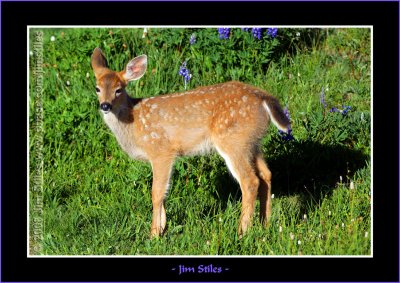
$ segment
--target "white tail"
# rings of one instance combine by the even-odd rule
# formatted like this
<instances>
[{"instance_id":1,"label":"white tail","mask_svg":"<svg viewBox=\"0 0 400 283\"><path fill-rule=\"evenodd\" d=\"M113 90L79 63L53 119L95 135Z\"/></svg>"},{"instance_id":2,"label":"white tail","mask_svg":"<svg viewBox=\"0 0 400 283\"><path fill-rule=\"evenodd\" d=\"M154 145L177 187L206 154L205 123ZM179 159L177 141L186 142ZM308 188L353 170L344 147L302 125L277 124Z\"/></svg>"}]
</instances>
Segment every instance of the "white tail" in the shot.
<instances>
[{"instance_id":1,"label":"white tail","mask_svg":"<svg viewBox=\"0 0 400 283\"><path fill-rule=\"evenodd\" d=\"M235 81L198 88L189 91L141 99L130 98L124 89L129 81L139 79L146 72L147 58L144 54L131 60L123 71L117 72L108 69L106 60L100 49L96 48L92 56L92 65L97 81L96 90L105 122L113 132L122 148L132 158L145 160L151 163L153 174L152 196L153 208L151 235L157 236L164 232L166 224L164 201L168 189L173 163L177 156L199 154L215 150L223 157L231 173L240 185L242 193L242 211L238 233L243 234L251 223L256 197L260 195L261 211L261 220L266 224L271 213L271 173L263 159L260 148L260 141L266 131L270 119L280 130L287 131L289 123L278 101L261 89Z\"/></svg>"}]
</instances>

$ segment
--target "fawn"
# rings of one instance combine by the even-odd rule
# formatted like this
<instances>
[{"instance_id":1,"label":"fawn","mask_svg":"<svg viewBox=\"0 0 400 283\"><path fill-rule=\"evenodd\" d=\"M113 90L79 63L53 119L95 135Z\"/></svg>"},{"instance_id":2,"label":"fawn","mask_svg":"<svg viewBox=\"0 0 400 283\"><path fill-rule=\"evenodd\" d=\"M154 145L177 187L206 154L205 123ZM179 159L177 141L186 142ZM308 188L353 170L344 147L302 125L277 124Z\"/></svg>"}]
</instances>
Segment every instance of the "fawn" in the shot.
<instances>
[{"instance_id":1,"label":"fawn","mask_svg":"<svg viewBox=\"0 0 400 283\"><path fill-rule=\"evenodd\" d=\"M270 120L282 131L287 132L290 128L290 122L283 112L278 100L260 89L240 82L235 81L197 88L186 92L137 99L129 97L125 89L129 81L136 80L144 75L147 65L147 55L141 55L131 60L123 71L116 72L109 69L105 57L100 49L96 47L91 58L91 63L96 79L96 90L105 122L114 134L121 147L131 158L145 160L151 163L153 173L152 190L152 201L153 209L151 229L151 237L158 236L164 232L166 226L165 199L169 186L174 159L179 156L205 153L215 150L221 155L230 171L239 184L242 192L242 208L239 227L239 236L243 235L250 225L257 195L260 199L260 218L265 225L271 214L271 173L263 158L260 147L260 141L266 131Z\"/></svg>"}]
</instances>

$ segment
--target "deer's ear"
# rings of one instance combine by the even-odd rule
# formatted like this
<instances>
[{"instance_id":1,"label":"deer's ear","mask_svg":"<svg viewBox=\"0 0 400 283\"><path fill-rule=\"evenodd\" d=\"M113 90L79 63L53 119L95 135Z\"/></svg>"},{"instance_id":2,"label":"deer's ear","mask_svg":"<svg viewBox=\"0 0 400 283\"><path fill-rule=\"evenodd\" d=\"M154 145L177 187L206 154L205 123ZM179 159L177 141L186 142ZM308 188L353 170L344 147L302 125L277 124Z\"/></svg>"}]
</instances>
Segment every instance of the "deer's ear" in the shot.
<instances>
[{"instance_id":1,"label":"deer's ear","mask_svg":"<svg viewBox=\"0 0 400 283\"><path fill-rule=\"evenodd\" d=\"M141 55L133 59L127 64L126 68L122 73L123 78L127 81L130 81L139 79L143 76L146 71L147 65L147 56L145 55Z\"/></svg>"},{"instance_id":2,"label":"deer's ear","mask_svg":"<svg viewBox=\"0 0 400 283\"><path fill-rule=\"evenodd\" d=\"M97 78L108 66L107 61L101 49L97 47L98 48L95 48L91 57L91 64L96 77Z\"/></svg>"}]
</instances>

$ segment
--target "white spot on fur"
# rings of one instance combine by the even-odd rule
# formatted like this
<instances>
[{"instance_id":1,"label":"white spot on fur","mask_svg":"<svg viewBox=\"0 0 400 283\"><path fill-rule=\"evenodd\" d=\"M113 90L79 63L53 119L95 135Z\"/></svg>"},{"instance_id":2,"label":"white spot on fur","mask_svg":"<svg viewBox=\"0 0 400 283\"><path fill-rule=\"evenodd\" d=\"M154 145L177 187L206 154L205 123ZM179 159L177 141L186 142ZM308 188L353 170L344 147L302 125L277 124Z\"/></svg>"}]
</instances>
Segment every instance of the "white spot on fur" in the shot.
<instances>
[{"instance_id":1,"label":"white spot on fur","mask_svg":"<svg viewBox=\"0 0 400 283\"><path fill-rule=\"evenodd\" d=\"M243 102L245 102L249 99L248 98L247 96L243 96L242 98Z\"/></svg>"},{"instance_id":2,"label":"white spot on fur","mask_svg":"<svg viewBox=\"0 0 400 283\"><path fill-rule=\"evenodd\" d=\"M155 109L159 106L156 104L152 104L151 107L153 109Z\"/></svg>"},{"instance_id":3,"label":"white spot on fur","mask_svg":"<svg viewBox=\"0 0 400 283\"><path fill-rule=\"evenodd\" d=\"M153 132L150 133L152 134L150 134L153 139L159 139L159 135L157 133Z\"/></svg>"},{"instance_id":4,"label":"white spot on fur","mask_svg":"<svg viewBox=\"0 0 400 283\"><path fill-rule=\"evenodd\" d=\"M158 112L159 116L162 117L166 116L166 114L164 110L162 109L161 108Z\"/></svg>"}]
</instances>

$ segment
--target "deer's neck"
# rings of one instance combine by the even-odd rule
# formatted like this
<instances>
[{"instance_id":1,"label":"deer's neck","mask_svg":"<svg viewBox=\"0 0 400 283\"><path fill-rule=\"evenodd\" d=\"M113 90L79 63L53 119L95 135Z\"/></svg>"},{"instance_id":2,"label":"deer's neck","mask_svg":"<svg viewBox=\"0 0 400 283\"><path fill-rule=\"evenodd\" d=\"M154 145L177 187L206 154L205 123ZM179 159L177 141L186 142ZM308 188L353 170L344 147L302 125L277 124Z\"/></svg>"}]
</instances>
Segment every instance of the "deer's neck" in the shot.
<instances>
[{"instance_id":1,"label":"deer's neck","mask_svg":"<svg viewBox=\"0 0 400 283\"><path fill-rule=\"evenodd\" d=\"M146 159L145 153L135 144L134 127L134 116L133 111L134 101L127 97L126 99L126 103L122 103L120 104L107 114L103 114L104 120L115 136L122 149L131 157L135 159Z\"/></svg>"}]
</instances>

